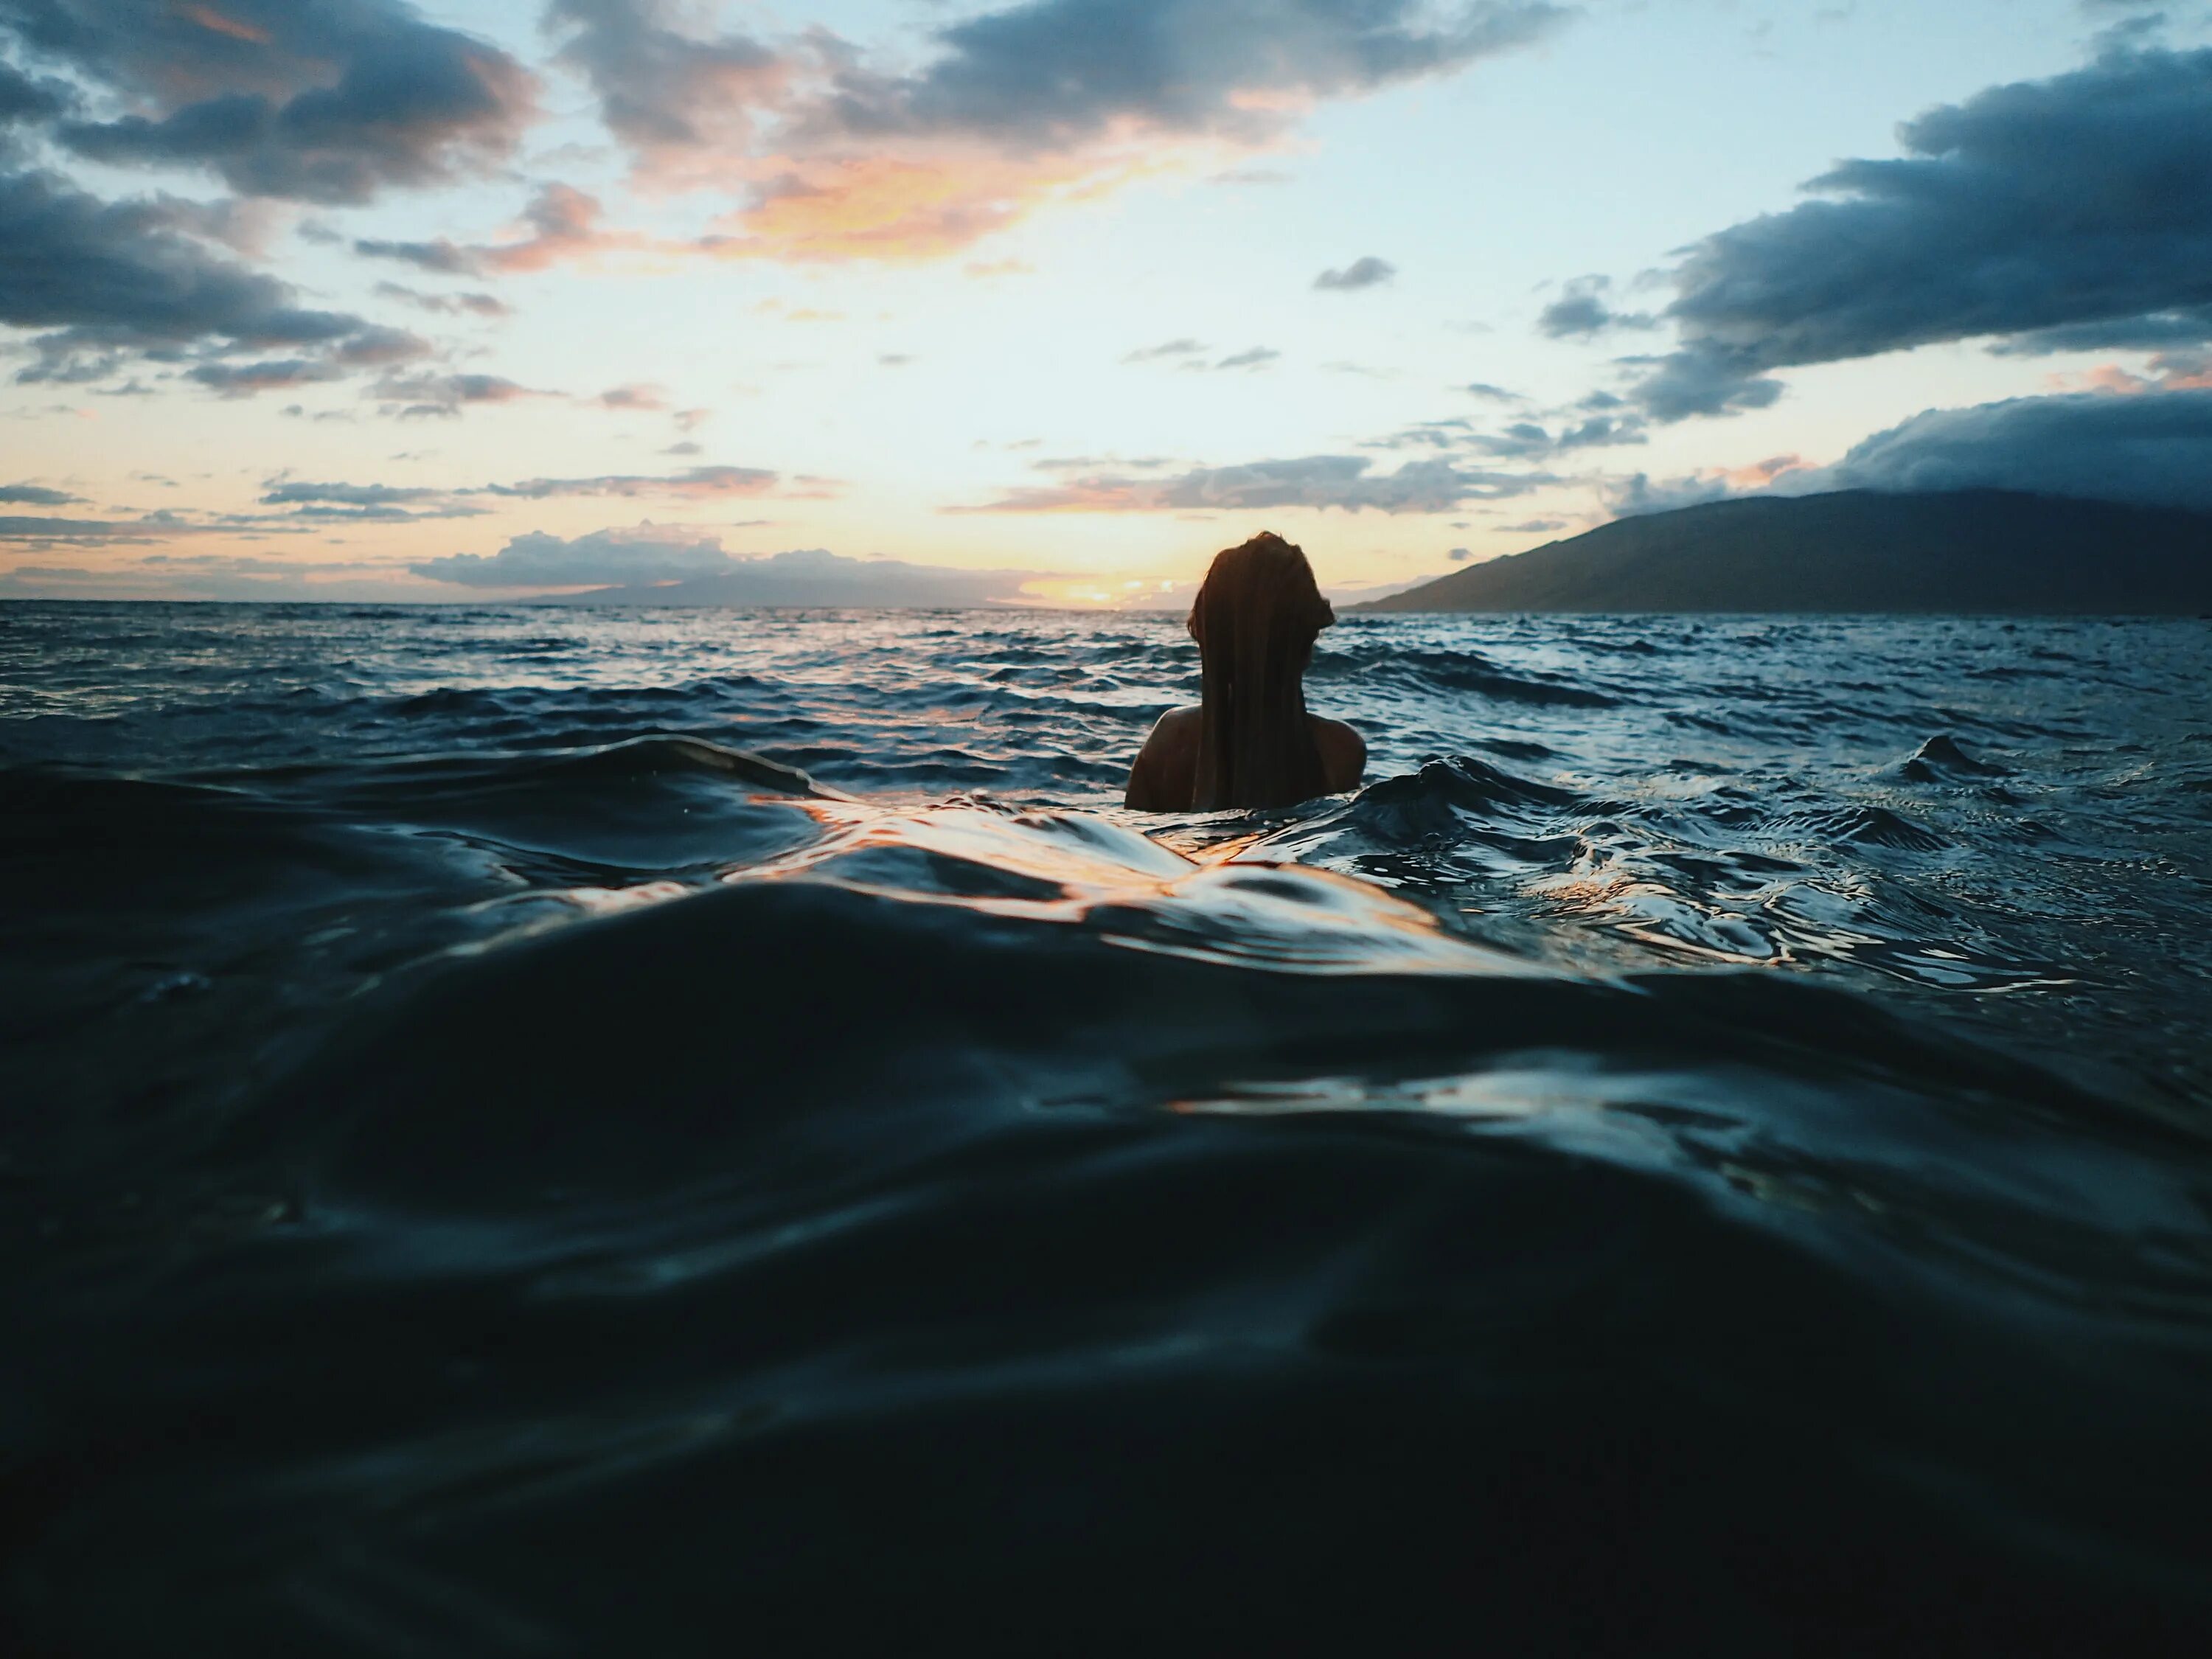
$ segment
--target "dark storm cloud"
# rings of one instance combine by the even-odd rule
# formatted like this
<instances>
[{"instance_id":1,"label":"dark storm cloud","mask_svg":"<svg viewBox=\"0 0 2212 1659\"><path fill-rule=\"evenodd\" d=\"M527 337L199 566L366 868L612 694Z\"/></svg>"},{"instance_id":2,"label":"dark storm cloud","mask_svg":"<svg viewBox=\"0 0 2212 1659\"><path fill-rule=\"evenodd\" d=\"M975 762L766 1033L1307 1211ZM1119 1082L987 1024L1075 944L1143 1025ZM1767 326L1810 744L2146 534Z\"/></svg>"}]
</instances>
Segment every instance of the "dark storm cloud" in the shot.
<instances>
[{"instance_id":1,"label":"dark storm cloud","mask_svg":"<svg viewBox=\"0 0 2212 1659\"><path fill-rule=\"evenodd\" d=\"M1068 478L1055 486L1017 489L999 501L955 512L1016 514L1057 512L1250 511L1297 507L1378 510L1391 514L1444 512L1471 500L1505 499L1558 480L1540 473L1506 473L1468 469L1449 459L1408 462L1392 473L1374 475L1368 458L1325 455L1196 469L1162 480L1107 474Z\"/></svg>"},{"instance_id":2,"label":"dark storm cloud","mask_svg":"<svg viewBox=\"0 0 2212 1659\"><path fill-rule=\"evenodd\" d=\"M1680 348L1656 363L1635 392L1638 402L1662 421L1760 407L1780 393L1774 369L1851 359L1933 342L1995 336L2121 339L2163 331L2166 343L2212 315L2212 51L2144 51L2111 52L2087 68L2047 80L2002 86L1924 114L1902 127L1903 160L1847 161L1810 185L1826 198L1734 226L1696 243L1676 274L1679 294L1666 316L1680 328Z\"/></svg>"},{"instance_id":3,"label":"dark storm cloud","mask_svg":"<svg viewBox=\"0 0 2212 1659\"><path fill-rule=\"evenodd\" d=\"M112 119L74 121L58 130L63 142L84 156L112 164L206 167L241 193L337 204L364 203L386 186L431 184L487 167L507 157L533 112L534 81L519 64L490 43L425 21L399 0L348 0L307 5L295 0L212 0L207 4L154 5L143 0L0 0L0 33L11 34L38 59L64 67L110 94L127 110Z\"/></svg>"},{"instance_id":4,"label":"dark storm cloud","mask_svg":"<svg viewBox=\"0 0 2212 1659\"><path fill-rule=\"evenodd\" d=\"M1312 285L1316 289L1335 291L1355 291L1389 282L1395 275L1395 267L1389 262L1375 256L1364 256L1345 268L1325 270L1315 278Z\"/></svg>"},{"instance_id":5,"label":"dark storm cloud","mask_svg":"<svg viewBox=\"0 0 2212 1659\"><path fill-rule=\"evenodd\" d=\"M1929 410L1860 442L1831 468L1792 481L1792 488L1865 488L1903 492L1998 488L2212 512L2212 389L2191 389L2134 395L2087 394L2018 399L1967 408Z\"/></svg>"},{"instance_id":6,"label":"dark storm cloud","mask_svg":"<svg viewBox=\"0 0 2212 1659\"><path fill-rule=\"evenodd\" d=\"M1250 94L1340 95L1449 70L1546 36L1571 15L1557 5L1482 1L1433 26L1417 0L1036 0L953 24L936 33L945 54L915 76L885 77L846 65L811 119L816 126L860 137L897 134L973 136L1020 147L1060 148L1097 138L1115 124L1134 120L1159 131L1251 137L1274 131L1283 119Z\"/></svg>"},{"instance_id":7,"label":"dark storm cloud","mask_svg":"<svg viewBox=\"0 0 2212 1659\"><path fill-rule=\"evenodd\" d=\"M0 173L0 325L56 331L34 342L42 361L19 379L96 378L118 366L123 351L170 352L189 345L214 349L329 349L348 340L383 341L389 335L354 315L298 307L289 285L222 257L179 230L179 204L156 201L102 202L49 172Z\"/></svg>"}]
</instances>

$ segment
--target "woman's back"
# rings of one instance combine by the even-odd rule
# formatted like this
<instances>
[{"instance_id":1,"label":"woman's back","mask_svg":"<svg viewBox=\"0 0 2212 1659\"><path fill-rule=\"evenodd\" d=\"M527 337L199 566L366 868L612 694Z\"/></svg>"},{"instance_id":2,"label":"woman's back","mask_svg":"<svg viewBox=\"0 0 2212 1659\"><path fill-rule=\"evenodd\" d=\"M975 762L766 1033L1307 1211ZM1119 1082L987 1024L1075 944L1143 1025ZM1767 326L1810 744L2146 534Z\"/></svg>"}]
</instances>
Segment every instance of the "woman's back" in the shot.
<instances>
[{"instance_id":1,"label":"woman's back","mask_svg":"<svg viewBox=\"0 0 2212 1659\"><path fill-rule=\"evenodd\" d=\"M1189 705L1164 713L1152 731L1133 766L1124 804L1133 810L1159 812L1194 811L1203 705ZM1365 744L1358 732L1346 723L1309 714L1304 717L1321 763L1324 793L1339 793L1356 787L1364 770Z\"/></svg>"}]
</instances>

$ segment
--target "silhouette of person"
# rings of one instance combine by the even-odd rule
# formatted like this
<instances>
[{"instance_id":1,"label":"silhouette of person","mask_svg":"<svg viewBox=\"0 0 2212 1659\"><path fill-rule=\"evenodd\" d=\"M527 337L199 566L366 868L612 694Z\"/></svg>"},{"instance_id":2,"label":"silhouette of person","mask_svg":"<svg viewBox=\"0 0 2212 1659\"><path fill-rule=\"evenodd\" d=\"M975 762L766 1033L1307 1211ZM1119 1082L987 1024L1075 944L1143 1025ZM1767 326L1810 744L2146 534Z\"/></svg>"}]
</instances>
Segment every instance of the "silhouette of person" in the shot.
<instances>
[{"instance_id":1,"label":"silhouette of person","mask_svg":"<svg viewBox=\"0 0 2212 1659\"><path fill-rule=\"evenodd\" d=\"M1365 744L1349 725L1308 714L1301 684L1318 632L1336 620L1300 548L1268 532L1217 555L1193 606L1187 626L1202 656L1202 703L1170 710L1157 722L1132 767L1124 802L1130 809L1155 811L1279 807L1356 787L1364 769Z\"/></svg>"}]
</instances>

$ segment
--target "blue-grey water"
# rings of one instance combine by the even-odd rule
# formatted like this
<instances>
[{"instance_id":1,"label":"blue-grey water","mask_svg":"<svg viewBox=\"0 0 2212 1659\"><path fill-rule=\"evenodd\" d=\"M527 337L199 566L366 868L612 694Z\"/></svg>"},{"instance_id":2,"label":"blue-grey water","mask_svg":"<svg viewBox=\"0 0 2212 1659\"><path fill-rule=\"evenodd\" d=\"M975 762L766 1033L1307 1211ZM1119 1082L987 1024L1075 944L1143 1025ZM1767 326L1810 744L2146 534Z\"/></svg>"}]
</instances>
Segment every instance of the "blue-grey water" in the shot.
<instances>
[{"instance_id":1,"label":"blue-grey water","mask_svg":"<svg viewBox=\"0 0 2212 1659\"><path fill-rule=\"evenodd\" d=\"M15 604L0 607L0 1644L25 1654L668 1654L869 1650L2132 1654L2212 1649L2212 625L2201 621L1352 617L1322 637L1309 693L1369 738L1366 787L1287 812L1141 818L1117 806L1129 757L1161 708L1196 697L1195 652L1170 617Z\"/></svg>"}]
</instances>

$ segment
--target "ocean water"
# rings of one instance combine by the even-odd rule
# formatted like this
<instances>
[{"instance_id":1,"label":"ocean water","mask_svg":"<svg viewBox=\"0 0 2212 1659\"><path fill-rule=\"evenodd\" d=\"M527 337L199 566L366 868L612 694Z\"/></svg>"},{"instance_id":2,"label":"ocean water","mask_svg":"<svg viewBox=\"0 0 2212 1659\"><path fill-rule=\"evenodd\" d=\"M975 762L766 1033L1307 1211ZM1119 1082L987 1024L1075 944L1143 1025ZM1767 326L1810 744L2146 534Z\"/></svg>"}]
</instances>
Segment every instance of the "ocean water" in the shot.
<instances>
[{"instance_id":1,"label":"ocean water","mask_svg":"<svg viewBox=\"0 0 2212 1659\"><path fill-rule=\"evenodd\" d=\"M2149 622L1643 617L1350 617L1322 637L1310 696L1369 737L1367 786L1291 811L1141 819L1117 808L1127 761L1159 709L1196 696L1195 654L1172 617L18 604L1 607L0 1647L25 1655L644 1655L801 1651L2203 1654L2212 1626L2212 624Z\"/></svg>"}]
</instances>

